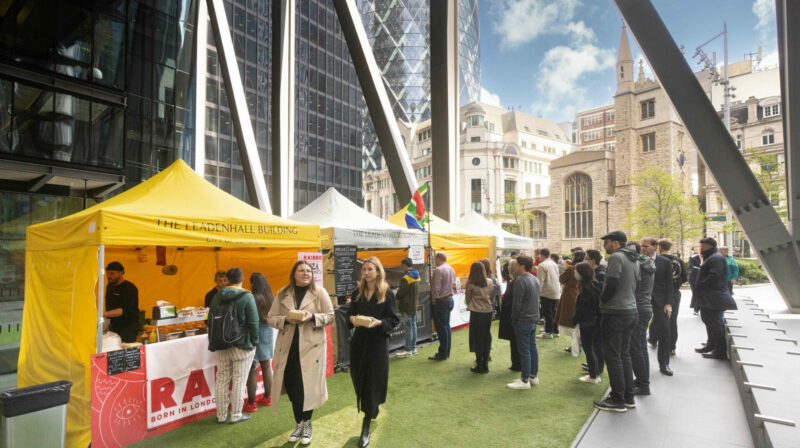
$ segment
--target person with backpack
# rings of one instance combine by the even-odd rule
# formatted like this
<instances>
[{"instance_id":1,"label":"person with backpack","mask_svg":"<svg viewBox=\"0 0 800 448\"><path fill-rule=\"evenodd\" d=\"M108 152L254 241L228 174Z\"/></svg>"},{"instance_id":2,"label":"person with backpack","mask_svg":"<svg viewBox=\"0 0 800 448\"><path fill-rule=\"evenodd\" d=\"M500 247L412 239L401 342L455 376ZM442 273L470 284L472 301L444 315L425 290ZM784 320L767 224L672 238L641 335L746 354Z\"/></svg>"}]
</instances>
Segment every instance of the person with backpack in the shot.
<instances>
[{"instance_id":1,"label":"person with backpack","mask_svg":"<svg viewBox=\"0 0 800 448\"><path fill-rule=\"evenodd\" d=\"M497 312L500 308L500 299L502 295L500 285L497 279L493 274L490 260L488 258L484 258L479 260L484 266L488 283L492 285L494 289L493 296L491 300L492 306L494 312L493 319L497 318Z\"/></svg>"},{"instance_id":2,"label":"person with backpack","mask_svg":"<svg viewBox=\"0 0 800 448\"><path fill-rule=\"evenodd\" d=\"M676 346L678 335L677 322L680 305L681 296L680 287L689 280L689 273L686 265L677 255L670 253L672 245L671 240L665 239L658 240L659 251L659 255L668 258L672 264L673 299L672 312L669 322L671 342L670 345L670 356L676 356Z\"/></svg>"},{"instance_id":3,"label":"person with backpack","mask_svg":"<svg viewBox=\"0 0 800 448\"><path fill-rule=\"evenodd\" d=\"M292 268L288 285L280 290L268 314L268 324L279 331L275 344L274 370L270 401L275 404L274 413L278 412L281 393L284 387L292 405L296 426L287 441L294 444L299 439L303 445L308 445L312 438L311 412L326 402L328 398L326 380L326 335L323 327L333 324L334 312L331 300L326 290L317 286L313 277L313 269L307 261L301 259ZM293 317L299 311L303 317Z\"/></svg>"},{"instance_id":4,"label":"person with backpack","mask_svg":"<svg viewBox=\"0 0 800 448\"><path fill-rule=\"evenodd\" d=\"M243 401L246 382L255 353L255 347L259 341L259 332L258 315L254 297L250 292L242 288L243 274L241 268L235 267L225 272L229 285L221 289L212 300L208 317L209 326L208 330L209 350L217 353L218 360L215 395L217 414L217 422L221 424L226 422L228 417L228 404L231 403L231 425L251 419L253 414L243 414L240 405ZM227 386L232 383L229 396Z\"/></svg>"}]
</instances>

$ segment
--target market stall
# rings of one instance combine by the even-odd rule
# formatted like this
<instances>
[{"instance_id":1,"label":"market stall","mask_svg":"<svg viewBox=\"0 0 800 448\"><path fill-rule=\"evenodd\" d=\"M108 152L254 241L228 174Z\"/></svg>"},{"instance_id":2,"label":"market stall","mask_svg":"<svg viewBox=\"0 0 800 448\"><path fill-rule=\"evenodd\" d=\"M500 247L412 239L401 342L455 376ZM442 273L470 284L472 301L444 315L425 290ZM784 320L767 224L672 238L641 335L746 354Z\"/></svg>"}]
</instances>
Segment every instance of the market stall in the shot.
<instances>
[{"instance_id":1,"label":"market stall","mask_svg":"<svg viewBox=\"0 0 800 448\"><path fill-rule=\"evenodd\" d=\"M22 338L18 369L18 385L22 387L58 380L73 381L67 417L67 446L102 445L90 439L90 428L94 423L90 400L93 389L100 392L117 391L114 373L141 372L151 357L145 347L104 354L104 372L93 385L90 376L94 353L103 351L102 316L105 305L104 267L110 261L120 261L125 267L125 279L138 286L139 306L149 317L158 300L167 301L177 309L203 306L204 295L213 285L214 272L238 265L244 270L247 279L252 272L263 272L275 291L287 283L292 266L303 253L317 253L320 245L318 226L295 222L266 214L211 185L179 159L165 170L126 192L85 210L61 219L28 227L26 237L26 272ZM136 432L144 425L148 429L147 410L152 408L151 375L147 375L147 393L107 408L109 412L123 412L109 419ZM196 347L204 347L201 335L164 343L157 351L173 363L186 369L176 381L186 381L194 371L209 372L205 354L180 349L178 342L195 338ZM185 406L194 407L204 399L200 394L184 402ZM213 372L202 374L213 394Z\"/></svg>"},{"instance_id":2,"label":"market stall","mask_svg":"<svg viewBox=\"0 0 800 448\"><path fill-rule=\"evenodd\" d=\"M448 263L455 271L457 280L458 290L453 296L455 304L451 316L451 327L455 328L469 324L469 315L464 298L464 288L470 267L474 262L483 258L494 259L494 250L492 238L485 234L475 233L450 223L432 214L429 214L430 228L430 247L436 252L441 251L446 253ZM405 226L406 205L387 221L396 225Z\"/></svg>"},{"instance_id":3,"label":"market stall","mask_svg":"<svg viewBox=\"0 0 800 448\"><path fill-rule=\"evenodd\" d=\"M475 233L488 235L494 239L494 245L497 251L504 249L532 250L534 246L532 239L513 234L493 224L476 212L470 210L462 216L455 224L466 230Z\"/></svg>"},{"instance_id":4,"label":"market stall","mask_svg":"<svg viewBox=\"0 0 800 448\"><path fill-rule=\"evenodd\" d=\"M426 233L392 224L366 211L342 195L333 188L329 188L326 192L289 218L298 221L316 224L320 226L324 271L324 286L332 297L337 297L337 365L349 364L348 341L350 334L346 327L345 315L350 306L345 301L356 287L362 261L371 256L379 258L384 266L390 286L397 289L402 276L401 259L408 257L413 259L423 278L419 287L420 305L417 313L418 323L418 340L430 339L429 280L424 256L428 241ZM402 346L404 342L404 326L397 326L389 339L390 350Z\"/></svg>"}]
</instances>

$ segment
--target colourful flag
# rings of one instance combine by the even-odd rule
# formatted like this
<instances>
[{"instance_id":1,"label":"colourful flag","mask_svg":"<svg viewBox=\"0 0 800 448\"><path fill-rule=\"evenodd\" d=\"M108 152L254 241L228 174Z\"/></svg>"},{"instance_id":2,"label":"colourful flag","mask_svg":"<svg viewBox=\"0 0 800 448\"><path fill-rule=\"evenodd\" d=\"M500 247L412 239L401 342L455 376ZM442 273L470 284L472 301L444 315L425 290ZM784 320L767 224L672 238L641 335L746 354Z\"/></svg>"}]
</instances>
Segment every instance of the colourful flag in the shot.
<instances>
[{"instance_id":1,"label":"colourful flag","mask_svg":"<svg viewBox=\"0 0 800 448\"><path fill-rule=\"evenodd\" d=\"M406 221L407 227L424 231L424 224L428 222L428 215L425 209L424 202L421 196L427 193L428 185L426 181L414 194L407 208L406 215Z\"/></svg>"}]
</instances>

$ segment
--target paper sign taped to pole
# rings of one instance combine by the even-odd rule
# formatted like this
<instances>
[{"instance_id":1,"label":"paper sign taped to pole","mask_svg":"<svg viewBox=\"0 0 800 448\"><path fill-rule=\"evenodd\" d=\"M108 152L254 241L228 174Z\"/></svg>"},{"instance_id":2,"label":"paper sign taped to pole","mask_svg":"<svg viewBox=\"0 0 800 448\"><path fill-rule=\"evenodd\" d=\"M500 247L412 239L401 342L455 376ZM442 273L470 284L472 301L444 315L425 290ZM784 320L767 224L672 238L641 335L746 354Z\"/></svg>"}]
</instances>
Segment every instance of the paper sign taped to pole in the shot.
<instances>
[{"instance_id":1,"label":"paper sign taped to pole","mask_svg":"<svg viewBox=\"0 0 800 448\"><path fill-rule=\"evenodd\" d=\"M423 264L425 260L424 259L425 252L423 246L410 246L408 252L410 258L414 264Z\"/></svg>"}]
</instances>

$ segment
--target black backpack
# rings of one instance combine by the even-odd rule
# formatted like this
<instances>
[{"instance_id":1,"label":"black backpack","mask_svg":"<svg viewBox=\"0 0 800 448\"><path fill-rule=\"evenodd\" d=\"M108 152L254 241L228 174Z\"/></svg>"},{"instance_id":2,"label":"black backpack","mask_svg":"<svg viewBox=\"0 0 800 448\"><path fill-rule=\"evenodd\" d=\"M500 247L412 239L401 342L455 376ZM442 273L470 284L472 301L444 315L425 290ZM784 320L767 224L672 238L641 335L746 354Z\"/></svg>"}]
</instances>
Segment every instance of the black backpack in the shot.
<instances>
[{"instance_id":1,"label":"black backpack","mask_svg":"<svg viewBox=\"0 0 800 448\"><path fill-rule=\"evenodd\" d=\"M672 277L674 286L677 291L682 284L688 280L687 270L683 262L677 256L673 255L668 255L667 258L671 261L672 267Z\"/></svg>"},{"instance_id":2,"label":"black backpack","mask_svg":"<svg viewBox=\"0 0 800 448\"><path fill-rule=\"evenodd\" d=\"M221 303L217 309L216 313L209 313L207 321L208 330L209 350L214 351L227 349L235 346L236 342L240 340L244 335L244 331L239 322L237 303L238 299L249 293L246 291L239 294L232 300Z\"/></svg>"}]
</instances>

